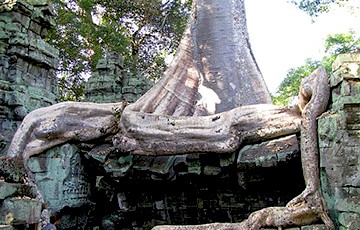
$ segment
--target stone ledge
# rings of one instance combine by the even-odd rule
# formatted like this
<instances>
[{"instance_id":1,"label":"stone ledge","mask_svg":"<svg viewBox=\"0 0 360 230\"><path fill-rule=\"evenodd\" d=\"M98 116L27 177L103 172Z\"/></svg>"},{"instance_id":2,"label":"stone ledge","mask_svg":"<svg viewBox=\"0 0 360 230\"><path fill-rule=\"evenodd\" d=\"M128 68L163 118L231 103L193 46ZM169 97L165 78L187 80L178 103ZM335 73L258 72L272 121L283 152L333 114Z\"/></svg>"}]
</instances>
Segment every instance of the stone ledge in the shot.
<instances>
[{"instance_id":1,"label":"stone ledge","mask_svg":"<svg viewBox=\"0 0 360 230\"><path fill-rule=\"evenodd\" d=\"M285 162L299 155L299 144L296 135L289 136L268 141L253 145L248 145L244 147L240 150L239 155L237 161L237 167L242 170L257 167L271 167L275 166L280 162Z\"/></svg>"}]
</instances>

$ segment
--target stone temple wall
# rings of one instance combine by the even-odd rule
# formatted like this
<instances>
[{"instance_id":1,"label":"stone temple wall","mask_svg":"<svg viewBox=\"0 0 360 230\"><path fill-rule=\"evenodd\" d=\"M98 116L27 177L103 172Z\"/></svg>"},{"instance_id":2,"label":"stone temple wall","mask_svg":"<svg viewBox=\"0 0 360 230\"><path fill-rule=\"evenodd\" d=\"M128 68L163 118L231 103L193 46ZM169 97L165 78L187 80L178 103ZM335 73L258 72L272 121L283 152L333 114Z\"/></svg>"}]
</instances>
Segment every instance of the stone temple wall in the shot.
<instances>
[{"instance_id":1,"label":"stone temple wall","mask_svg":"<svg viewBox=\"0 0 360 230\"><path fill-rule=\"evenodd\" d=\"M46 1L42 0L34 0L29 3L26 1L6 1L0 4L0 156L4 153L15 132L23 119L29 112L35 109L53 104L57 101L58 96L57 89L57 80L55 74L59 52L43 40L46 35L48 30L52 25L52 13Z\"/></svg>"},{"instance_id":2,"label":"stone temple wall","mask_svg":"<svg viewBox=\"0 0 360 230\"><path fill-rule=\"evenodd\" d=\"M333 72L330 79L332 90L332 103L330 111L319 119L319 129L320 161L322 186L331 214L332 219L336 221L337 228L341 230L356 230L360 229L360 53L347 54L339 55L333 65Z\"/></svg>"},{"instance_id":3,"label":"stone temple wall","mask_svg":"<svg viewBox=\"0 0 360 230\"><path fill-rule=\"evenodd\" d=\"M96 67L96 71L91 76L85 84L85 97L84 101L100 103L107 103L125 101L130 103L134 102L147 91L148 91L154 83L143 77L133 75L130 73L125 71L124 68L123 57L115 53L109 53L106 58L100 59Z\"/></svg>"}]
</instances>

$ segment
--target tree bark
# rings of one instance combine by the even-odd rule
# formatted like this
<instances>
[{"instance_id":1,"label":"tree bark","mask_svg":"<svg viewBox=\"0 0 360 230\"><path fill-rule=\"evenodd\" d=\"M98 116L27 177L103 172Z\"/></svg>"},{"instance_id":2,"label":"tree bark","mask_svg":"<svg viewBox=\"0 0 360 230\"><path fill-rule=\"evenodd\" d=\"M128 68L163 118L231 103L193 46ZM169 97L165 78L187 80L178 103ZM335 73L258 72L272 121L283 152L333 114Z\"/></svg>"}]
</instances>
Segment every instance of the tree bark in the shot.
<instances>
[{"instance_id":1,"label":"tree bark","mask_svg":"<svg viewBox=\"0 0 360 230\"><path fill-rule=\"evenodd\" d=\"M119 131L119 116L127 103L118 103L100 104L90 103L68 102L63 102L47 107L38 109L33 111L26 116L18 130L15 134L13 139L9 147L7 157L11 158L20 157L24 163L25 168L27 168L27 161L31 156L39 154L55 146L72 141L79 142L84 142L93 141L100 138L104 139L109 136L113 135Z\"/></svg>"},{"instance_id":2,"label":"tree bark","mask_svg":"<svg viewBox=\"0 0 360 230\"><path fill-rule=\"evenodd\" d=\"M246 22L244 0L194 0L190 22L183 36L177 53L172 63L160 81L147 93L133 105L132 110L147 113L177 116L208 115L223 112L240 106L267 103L271 103L271 98L255 59L251 50Z\"/></svg>"},{"instance_id":3,"label":"tree bark","mask_svg":"<svg viewBox=\"0 0 360 230\"><path fill-rule=\"evenodd\" d=\"M242 144L253 143L291 134L298 132L300 123L300 116L292 109L288 109L268 104L260 104L256 105L244 106L213 115L194 117L177 117L143 113L132 110L132 104L125 108L122 115L120 125L121 132L113 139L115 146L125 152L142 155L171 155L189 153L220 153L236 151Z\"/></svg>"}]
</instances>

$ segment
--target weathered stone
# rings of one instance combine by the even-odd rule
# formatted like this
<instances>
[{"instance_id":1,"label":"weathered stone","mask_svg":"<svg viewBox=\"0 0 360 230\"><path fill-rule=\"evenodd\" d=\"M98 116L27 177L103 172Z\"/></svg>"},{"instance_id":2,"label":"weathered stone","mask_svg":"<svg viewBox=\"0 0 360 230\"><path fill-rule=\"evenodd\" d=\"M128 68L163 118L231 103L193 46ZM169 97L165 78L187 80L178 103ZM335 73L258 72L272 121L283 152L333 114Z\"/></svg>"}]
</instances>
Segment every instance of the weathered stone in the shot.
<instances>
[{"instance_id":1,"label":"weathered stone","mask_svg":"<svg viewBox=\"0 0 360 230\"><path fill-rule=\"evenodd\" d=\"M299 147L298 141L296 135L293 135L286 137L264 142L259 144L253 145L249 145L245 146L240 150L239 155L237 161L237 165L238 169L246 169L256 167L270 167L275 166L282 161L286 161L299 155Z\"/></svg>"},{"instance_id":2,"label":"weathered stone","mask_svg":"<svg viewBox=\"0 0 360 230\"><path fill-rule=\"evenodd\" d=\"M352 54L339 55L333 65L334 71L331 76L330 81L333 88L332 93L333 102L331 111L319 118L318 125L320 156L320 164L322 187L328 206L335 222L339 223L339 229L350 229L349 226L360 225L352 220L351 216L357 218L360 214L360 201L359 197L360 185L360 170L359 166L360 160L360 151L359 147L360 141L360 128L359 124L360 118L360 86L359 82L360 76L360 53L354 53Z\"/></svg>"},{"instance_id":3,"label":"weathered stone","mask_svg":"<svg viewBox=\"0 0 360 230\"><path fill-rule=\"evenodd\" d=\"M198 154L191 154L187 155L186 159L188 163L187 162L188 169L188 173L198 175L200 175L202 171L202 167L200 161L200 155Z\"/></svg>"},{"instance_id":4,"label":"weathered stone","mask_svg":"<svg viewBox=\"0 0 360 230\"><path fill-rule=\"evenodd\" d=\"M349 64L351 65L360 63L360 53L349 53L345 54L342 54L337 57L332 66L333 71L335 71L344 66L346 66ZM360 75L359 71L357 74Z\"/></svg>"},{"instance_id":5,"label":"weathered stone","mask_svg":"<svg viewBox=\"0 0 360 230\"><path fill-rule=\"evenodd\" d=\"M20 159L18 158L10 159L10 160L7 158L1 158L0 156L0 173L2 176L6 176L6 177L8 181L12 181L18 183L22 183L26 173L25 172L24 166Z\"/></svg>"},{"instance_id":6,"label":"weathered stone","mask_svg":"<svg viewBox=\"0 0 360 230\"><path fill-rule=\"evenodd\" d=\"M76 146L70 144L66 144L55 148L45 153L35 157L32 157L29 161L28 167L33 171L34 175L35 181L40 191L42 191L45 201L51 210L58 211L65 207L77 207L89 203L90 187L78 150Z\"/></svg>"},{"instance_id":7,"label":"weathered stone","mask_svg":"<svg viewBox=\"0 0 360 230\"><path fill-rule=\"evenodd\" d=\"M360 214L360 196L352 196L336 201L335 205L335 209L338 211L345 212L352 212Z\"/></svg>"},{"instance_id":8,"label":"weathered stone","mask_svg":"<svg viewBox=\"0 0 360 230\"><path fill-rule=\"evenodd\" d=\"M102 163L104 163L107 159L108 155L115 151L113 147L111 145L107 144L105 145L96 146L95 148L94 148L89 152L87 154L96 160Z\"/></svg>"},{"instance_id":9,"label":"weathered stone","mask_svg":"<svg viewBox=\"0 0 360 230\"><path fill-rule=\"evenodd\" d=\"M121 177L125 175L128 171L132 165L131 163L127 164L123 164L123 165L118 164L116 160L114 159L108 159L104 164L104 168L107 173L111 173L114 177Z\"/></svg>"},{"instance_id":10,"label":"weathered stone","mask_svg":"<svg viewBox=\"0 0 360 230\"><path fill-rule=\"evenodd\" d=\"M14 134L20 122L24 116L34 109L50 105L57 102L57 83L55 71L59 54L57 50L52 47L43 40L43 30L51 25L51 11L47 2L38 0L34 0L29 2L23 1L8 1L1 5L0 14L0 75L1 85L10 85L10 88L1 87L0 99L2 106L10 108L10 113L5 117L0 117L0 123L10 123L14 125L10 126L0 126L0 132L3 136L0 141L5 144L0 147L0 156L6 151L6 147Z\"/></svg>"},{"instance_id":11,"label":"weathered stone","mask_svg":"<svg viewBox=\"0 0 360 230\"><path fill-rule=\"evenodd\" d=\"M158 156L160 157L155 157L149 169L149 171L159 174L164 175L168 174L170 170L173 166L176 156Z\"/></svg>"},{"instance_id":12,"label":"weathered stone","mask_svg":"<svg viewBox=\"0 0 360 230\"><path fill-rule=\"evenodd\" d=\"M360 215L359 213L343 212L339 214L339 218L338 219L340 224L344 227L349 230L358 230L360 227Z\"/></svg>"},{"instance_id":13,"label":"weathered stone","mask_svg":"<svg viewBox=\"0 0 360 230\"><path fill-rule=\"evenodd\" d=\"M26 0L26 2L34 6L47 6L49 4L49 0Z\"/></svg>"},{"instance_id":14,"label":"weathered stone","mask_svg":"<svg viewBox=\"0 0 360 230\"><path fill-rule=\"evenodd\" d=\"M302 225L301 230L325 230L329 229L324 225L322 224L319 224L315 225L303 226Z\"/></svg>"},{"instance_id":15,"label":"weathered stone","mask_svg":"<svg viewBox=\"0 0 360 230\"><path fill-rule=\"evenodd\" d=\"M14 195L18 192L19 186L19 184L12 184L1 181L0 186L0 199L2 200L6 198Z\"/></svg>"},{"instance_id":16,"label":"weathered stone","mask_svg":"<svg viewBox=\"0 0 360 230\"><path fill-rule=\"evenodd\" d=\"M235 161L235 155L237 154L233 153L230 153L232 154L224 154L220 156L220 166L222 167L226 167L233 164Z\"/></svg>"},{"instance_id":17,"label":"weathered stone","mask_svg":"<svg viewBox=\"0 0 360 230\"><path fill-rule=\"evenodd\" d=\"M150 81L142 77L134 76L124 71L123 61L123 57L115 53L111 53L107 58L100 59L96 67L97 71L92 74L85 86L85 101L96 102L115 102L122 101L133 102L146 92L152 85Z\"/></svg>"},{"instance_id":18,"label":"weathered stone","mask_svg":"<svg viewBox=\"0 0 360 230\"><path fill-rule=\"evenodd\" d=\"M220 167L212 166L208 166L208 165L204 167L204 174L207 175L213 175L211 176L217 175L221 172L221 168Z\"/></svg>"},{"instance_id":19,"label":"weathered stone","mask_svg":"<svg viewBox=\"0 0 360 230\"><path fill-rule=\"evenodd\" d=\"M15 222L23 224L32 224L37 223L39 222L42 208L42 204L39 202L35 200L27 198L9 198L4 201L1 209L1 213L11 213L13 216Z\"/></svg>"},{"instance_id":20,"label":"weathered stone","mask_svg":"<svg viewBox=\"0 0 360 230\"><path fill-rule=\"evenodd\" d=\"M16 195L18 195L22 192L18 191L21 190L24 186L20 184L11 183L3 182L5 181L0 181L0 200L3 200L7 198Z\"/></svg>"},{"instance_id":21,"label":"weathered stone","mask_svg":"<svg viewBox=\"0 0 360 230\"><path fill-rule=\"evenodd\" d=\"M134 164L133 168L140 171L148 171L151 166L152 163L155 157L151 156L136 156L135 155L134 160L136 163L137 164Z\"/></svg>"}]
</instances>

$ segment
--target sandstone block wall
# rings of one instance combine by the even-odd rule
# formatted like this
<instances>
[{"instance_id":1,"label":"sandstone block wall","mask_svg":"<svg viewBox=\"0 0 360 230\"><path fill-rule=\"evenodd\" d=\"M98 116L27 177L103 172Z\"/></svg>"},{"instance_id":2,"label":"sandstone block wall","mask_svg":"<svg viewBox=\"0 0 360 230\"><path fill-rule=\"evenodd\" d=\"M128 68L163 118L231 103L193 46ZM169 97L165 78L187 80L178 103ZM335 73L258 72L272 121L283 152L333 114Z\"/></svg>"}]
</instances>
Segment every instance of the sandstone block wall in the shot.
<instances>
[{"instance_id":1,"label":"sandstone block wall","mask_svg":"<svg viewBox=\"0 0 360 230\"><path fill-rule=\"evenodd\" d=\"M35 0L30 2L21 1L5 1L0 7L0 155L4 153L15 132L23 119L28 113L34 109L50 105L57 102L57 80L55 74L59 54L57 50L43 40L52 24L51 18L52 14L51 9L46 1Z\"/></svg>"},{"instance_id":2,"label":"sandstone block wall","mask_svg":"<svg viewBox=\"0 0 360 230\"><path fill-rule=\"evenodd\" d=\"M96 67L96 70L88 80L85 85L85 101L91 102L102 103L107 103L125 101L130 103L134 102L149 89L150 89L153 83L149 80L143 77L139 76L135 76L130 73L125 71L124 68L123 57L115 53L110 53L107 57L100 60L99 61Z\"/></svg>"},{"instance_id":3,"label":"sandstone block wall","mask_svg":"<svg viewBox=\"0 0 360 230\"><path fill-rule=\"evenodd\" d=\"M341 230L356 230L360 229L360 53L347 54L339 55L333 66L333 73L330 79L332 90L332 103L330 111L319 119L319 129L320 161L322 186L331 214L332 219L336 221L337 228Z\"/></svg>"}]
</instances>

